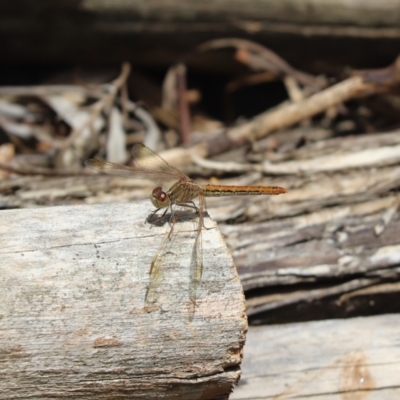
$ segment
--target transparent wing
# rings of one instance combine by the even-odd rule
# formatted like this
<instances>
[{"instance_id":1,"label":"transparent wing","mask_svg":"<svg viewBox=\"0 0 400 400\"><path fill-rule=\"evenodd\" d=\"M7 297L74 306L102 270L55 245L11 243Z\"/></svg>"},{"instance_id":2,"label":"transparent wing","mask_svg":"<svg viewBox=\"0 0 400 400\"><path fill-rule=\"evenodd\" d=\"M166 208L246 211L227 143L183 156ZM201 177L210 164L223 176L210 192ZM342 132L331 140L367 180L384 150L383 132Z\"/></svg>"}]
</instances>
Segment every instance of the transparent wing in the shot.
<instances>
[{"instance_id":1,"label":"transparent wing","mask_svg":"<svg viewBox=\"0 0 400 400\"><path fill-rule=\"evenodd\" d=\"M185 174L169 164L158 155L142 144L138 144L133 147L132 151L134 158L134 166L127 166L96 159L85 160L85 165L97 171L111 175L150 180L163 187L168 183L176 182L180 179L189 179Z\"/></svg>"},{"instance_id":2,"label":"transparent wing","mask_svg":"<svg viewBox=\"0 0 400 400\"><path fill-rule=\"evenodd\" d=\"M202 230L204 223L204 216L205 204L203 196L199 196L198 214L198 223L196 229L196 234L195 241L193 247L191 259L190 272L189 293L190 305L189 316L189 320L192 322L196 306L197 289L202 277L203 267L202 235Z\"/></svg>"},{"instance_id":3,"label":"transparent wing","mask_svg":"<svg viewBox=\"0 0 400 400\"><path fill-rule=\"evenodd\" d=\"M165 259L169 253L173 252L172 249L174 248L178 235L173 235L173 232L176 225L172 224L169 233L166 235L158 249L152 261L150 271L150 279L148 288L146 293L145 300L146 303L154 303L158 300L160 293L159 293L161 281L162 281L163 277Z\"/></svg>"},{"instance_id":4,"label":"transparent wing","mask_svg":"<svg viewBox=\"0 0 400 400\"><path fill-rule=\"evenodd\" d=\"M162 269L163 262L163 258L165 255L170 244L170 239L167 235L163 240L155 256L152 261L150 271L150 278L149 285L146 292L145 301L147 303L153 303L157 302L159 295L159 289L163 276L163 267Z\"/></svg>"},{"instance_id":5,"label":"transparent wing","mask_svg":"<svg viewBox=\"0 0 400 400\"><path fill-rule=\"evenodd\" d=\"M156 303L160 295L161 287L164 275L164 266L166 259L172 253L176 252L175 247L179 245L178 238L181 231L181 223L177 221L172 223L169 233L163 240L152 262L150 272L150 280L145 299L145 303ZM189 286L189 320L192 322L196 308L197 290L201 280L203 268L202 234L204 202L204 197L199 199L198 217L194 219L195 227L194 231L195 236L190 261Z\"/></svg>"},{"instance_id":6,"label":"transparent wing","mask_svg":"<svg viewBox=\"0 0 400 400\"><path fill-rule=\"evenodd\" d=\"M171 165L165 160L160 156L149 148L142 144L137 144L132 148L133 162L135 167L143 171L153 171L153 172L165 174L169 176L173 176L177 179L189 179L183 172Z\"/></svg>"}]
</instances>

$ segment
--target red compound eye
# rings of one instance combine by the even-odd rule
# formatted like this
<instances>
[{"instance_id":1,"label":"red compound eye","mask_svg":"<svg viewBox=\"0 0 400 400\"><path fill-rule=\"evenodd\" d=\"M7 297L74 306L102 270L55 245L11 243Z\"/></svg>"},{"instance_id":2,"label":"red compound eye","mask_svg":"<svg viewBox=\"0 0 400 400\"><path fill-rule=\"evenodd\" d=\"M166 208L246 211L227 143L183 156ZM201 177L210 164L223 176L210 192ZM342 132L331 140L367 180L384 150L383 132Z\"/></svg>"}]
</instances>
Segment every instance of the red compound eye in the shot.
<instances>
[{"instance_id":1,"label":"red compound eye","mask_svg":"<svg viewBox=\"0 0 400 400\"><path fill-rule=\"evenodd\" d=\"M153 189L152 193L153 197L158 198L158 196L161 194L159 193L163 193L163 192L161 187L157 187Z\"/></svg>"},{"instance_id":2,"label":"red compound eye","mask_svg":"<svg viewBox=\"0 0 400 400\"><path fill-rule=\"evenodd\" d=\"M152 197L158 201L159 202L164 202L167 198L167 194L162 189L162 187L157 187L153 189L152 193Z\"/></svg>"}]
</instances>

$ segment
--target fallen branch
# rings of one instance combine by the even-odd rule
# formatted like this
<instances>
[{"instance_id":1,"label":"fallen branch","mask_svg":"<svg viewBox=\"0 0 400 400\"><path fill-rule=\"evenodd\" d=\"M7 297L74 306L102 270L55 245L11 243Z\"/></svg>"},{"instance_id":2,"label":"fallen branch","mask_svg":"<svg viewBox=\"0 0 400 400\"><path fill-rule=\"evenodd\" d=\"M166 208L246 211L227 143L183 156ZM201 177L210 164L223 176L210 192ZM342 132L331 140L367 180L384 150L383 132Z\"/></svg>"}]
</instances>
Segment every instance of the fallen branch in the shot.
<instances>
[{"instance_id":1,"label":"fallen branch","mask_svg":"<svg viewBox=\"0 0 400 400\"><path fill-rule=\"evenodd\" d=\"M400 82L400 62L396 62L390 70L391 76L385 76L385 80L371 82L371 72L366 76L354 76L300 101L283 105L273 110L261 114L249 122L229 129L223 133L186 149L174 149L163 152L161 156L168 161L176 160L176 165L189 164L192 160L190 154L194 153L200 157L205 158L219 154L233 148L238 147L248 142L258 140L277 130L287 128L303 121L352 99L369 96L373 94L389 91Z\"/></svg>"}]
</instances>

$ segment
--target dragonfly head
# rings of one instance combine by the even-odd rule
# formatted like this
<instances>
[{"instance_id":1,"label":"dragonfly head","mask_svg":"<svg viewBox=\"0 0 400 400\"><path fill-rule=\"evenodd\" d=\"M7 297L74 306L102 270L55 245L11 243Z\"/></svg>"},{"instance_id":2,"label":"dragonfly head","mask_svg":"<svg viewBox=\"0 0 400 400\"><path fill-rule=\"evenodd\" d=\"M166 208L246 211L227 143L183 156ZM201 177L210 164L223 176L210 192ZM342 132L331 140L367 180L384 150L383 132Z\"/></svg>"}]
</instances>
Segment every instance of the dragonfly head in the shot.
<instances>
[{"instance_id":1,"label":"dragonfly head","mask_svg":"<svg viewBox=\"0 0 400 400\"><path fill-rule=\"evenodd\" d=\"M168 195L165 191L162 190L162 187L156 187L152 192L150 196L150 199L153 205L157 208L164 208L169 206L170 204L170 199Z\"/></svg>"}]
</instances>

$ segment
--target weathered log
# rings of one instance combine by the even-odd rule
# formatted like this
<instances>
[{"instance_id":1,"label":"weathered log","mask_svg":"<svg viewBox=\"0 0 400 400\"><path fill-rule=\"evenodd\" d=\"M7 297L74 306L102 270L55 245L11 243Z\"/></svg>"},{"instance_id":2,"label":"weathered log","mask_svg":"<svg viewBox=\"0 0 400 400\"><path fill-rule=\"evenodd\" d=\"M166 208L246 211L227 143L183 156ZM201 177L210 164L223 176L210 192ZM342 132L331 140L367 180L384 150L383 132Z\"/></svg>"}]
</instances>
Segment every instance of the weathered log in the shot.
<instances>
[{"instance_id":1,"label":"weathered log","mask_svg":"<svg viewBox=\"0 0 400 400\"><path fill-rule=\"evenodd\" d=\"M333 320L259 327L251 327L248 333L242 368L243 372L241 381L231 398L236 400L253 399L310 399L355 400L368 399L375 400L400 398L400 350L398 344L399 314L338 320Z\"/></svg>"},{"instance_id":2,"label":"weathered log","mask_svg":"<svg viewBox=\"0 0 400 400\"><path fill-rule=\"evenodd\" d=\"M259 321L291 321L311 316L310 308L322 301L330 301L321 306L319 316L324 314L323 308L336 315L348 315L349 311L367 313L388 310L395 311L396 297L400 294L399 281L400 226L398 190L400 186L400 133L394 132L334 138L310 143L292 151L268 155L274 162L251 164L236 163L238 167L249 168L255 172L246 176L221 182L227 184L258 184L284 186L290 191L279 197L223 198L211 198L207 200L208 211L218 222L232 252L246 291L253 291L247 301L248 313ZM141 181L121 178L93 175L89 176L51 178L37 177L21 177L0 181L1 207L31 207L40 204L63 202L85 198L89 202L126 201L133 198L146 198L152 190ZM260 174L255 171L269 172L278 176L260 179ZM223 171L232 163L214 162L215 168L220 164ZM248 222L237 224L226 224L236 220ZM389 292L392 300L387 303L385 298ZM276 134L274 140L279 140L281 134Z\"/></svg>"},{"instance_id":3,"label":"weathered log","mask_svg":"<svg viewBox=\"0 0 400 400\"><path fill-rule=\"evenodd\" d=\"M189 281L192 250L194 243L194 220L178 216L172 239L164 239L170 225L156 226L145 222L151 208L147 202L126 204L57 207L2 211L0 215L0 316L0 362L1 368L0 399L84 398L89 399L155 398L226 399L240 377L240 365L247 326L242 288L232 260L214 223L208 217L205 222L208 229L203 231L203 276L197 289L194 313L191 318L192 305L189 299ZM150 264L161 243L167 244L161 254L163 273L155 303L144 302L149 283Z\"/></svg>"}]
</instances>

